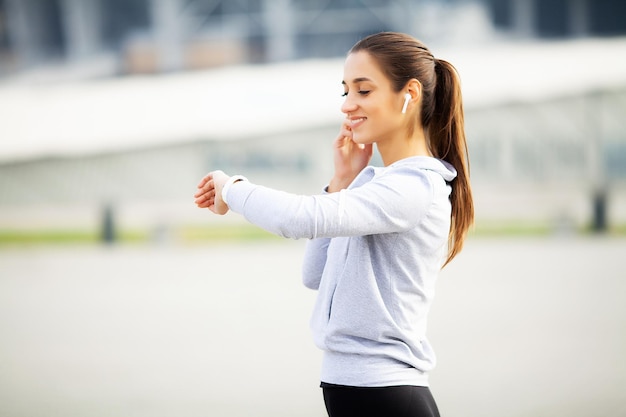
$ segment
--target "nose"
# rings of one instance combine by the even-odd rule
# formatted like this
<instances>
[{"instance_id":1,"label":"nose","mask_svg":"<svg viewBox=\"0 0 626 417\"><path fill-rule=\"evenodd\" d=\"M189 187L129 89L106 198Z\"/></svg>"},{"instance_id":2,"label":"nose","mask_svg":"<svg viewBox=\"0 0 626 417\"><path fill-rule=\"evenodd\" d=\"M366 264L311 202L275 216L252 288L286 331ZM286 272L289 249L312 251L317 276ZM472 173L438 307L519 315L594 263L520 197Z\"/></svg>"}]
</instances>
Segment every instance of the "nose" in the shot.
<instances>
[{"instance_id":1,"label":"nose","mask_svg":"<svg viewBox=\"0 0 626 417\"><path fill-rule=\"evenodd\" d=\"M342 102L341 111L346 114L347 114L356 110L357 106L353 99L351 94L347 94L345 98L343 104Z\"/></svg>"}]
</instances>

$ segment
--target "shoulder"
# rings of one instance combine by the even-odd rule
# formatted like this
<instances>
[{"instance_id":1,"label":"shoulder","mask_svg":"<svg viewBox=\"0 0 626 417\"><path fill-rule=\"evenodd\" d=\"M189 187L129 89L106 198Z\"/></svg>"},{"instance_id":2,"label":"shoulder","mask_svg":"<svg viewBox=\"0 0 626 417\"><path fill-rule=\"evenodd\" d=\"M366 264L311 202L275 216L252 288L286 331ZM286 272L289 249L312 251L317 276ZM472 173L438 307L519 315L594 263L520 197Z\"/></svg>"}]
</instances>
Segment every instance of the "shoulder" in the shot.
<instances>
[{"instance_id":1,"label":"shoulder","mask_svg":"<svg viewBox=\"0 0 626 417\"><path fill-rule=\"evenodd\" d=\"M388 172L404 172L408 173L413 172L419 175L424 173L425 171L435 173L442 177L446 181L451 181L456 177L457 173L454 167L445 161L431 157L421 156L415 156L400 160L385 168Z\"/></svg>"}]
</instances>

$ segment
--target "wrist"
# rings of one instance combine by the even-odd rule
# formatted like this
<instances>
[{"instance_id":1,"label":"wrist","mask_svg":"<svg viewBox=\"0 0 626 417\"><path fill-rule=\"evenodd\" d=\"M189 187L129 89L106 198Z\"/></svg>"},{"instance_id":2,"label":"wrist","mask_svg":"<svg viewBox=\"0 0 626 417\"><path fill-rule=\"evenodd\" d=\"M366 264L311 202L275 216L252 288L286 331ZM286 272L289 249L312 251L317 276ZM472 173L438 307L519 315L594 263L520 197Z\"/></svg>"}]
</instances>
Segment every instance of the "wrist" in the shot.
<instances>
[{"instance_id":1,"label":"wrist","mask_svg":"<svg viewBox=\"0 0 626 417\"><path fill-rule=\"evenodd\" d=\"M229 178L224 184L221 191L221 197L223 201L227 206L228 204L228 194L232 186L236 183L242 181L248 181L248 180L245 176L239 175L234 175Z\"/></svg>"},{"instance_id":2,"label":"wrist","mask_svg":"<svg viewBox=\"0 0 626 417\"><path fill-rule=\"evenodd\" d=\"M326 186L326 191L330 193L335 192L337 192L348 187L352 181L351 179L344 179L335 177L330 180L330 181L327 187Z\"/></svg>"}]
</instances>

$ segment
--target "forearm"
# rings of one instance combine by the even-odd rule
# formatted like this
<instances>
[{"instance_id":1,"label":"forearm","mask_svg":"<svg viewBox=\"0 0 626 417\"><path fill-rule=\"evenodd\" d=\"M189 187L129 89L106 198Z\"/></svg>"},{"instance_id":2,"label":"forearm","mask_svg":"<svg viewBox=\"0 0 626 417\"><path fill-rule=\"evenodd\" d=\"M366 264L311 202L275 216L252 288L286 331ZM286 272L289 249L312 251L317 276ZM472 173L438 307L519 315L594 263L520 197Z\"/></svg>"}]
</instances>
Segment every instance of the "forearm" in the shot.
<instances>
[{"instance_id":1,"label":"forearm","mask_svg":"<svg viewBox=\"0 0 626 417\"><path fill-rule=\"evenodd\" d=\"M232 185L228 195L228 205L231 210L242 215L251 223L279 236L296 239L303 238L316 238L316 206L313 195L306 197L288 193L253 184L244 180Z\"/></svg>"}]
</instances>

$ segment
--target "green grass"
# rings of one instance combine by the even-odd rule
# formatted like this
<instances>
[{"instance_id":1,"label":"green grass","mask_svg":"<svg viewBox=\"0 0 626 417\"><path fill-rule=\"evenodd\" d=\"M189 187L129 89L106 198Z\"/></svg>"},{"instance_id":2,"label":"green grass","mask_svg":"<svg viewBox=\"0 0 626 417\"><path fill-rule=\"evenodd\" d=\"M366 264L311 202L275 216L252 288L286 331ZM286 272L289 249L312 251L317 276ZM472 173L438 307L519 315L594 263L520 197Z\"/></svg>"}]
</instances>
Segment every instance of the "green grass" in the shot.
<instances>
[{"instance_id":1,"label":"green grass","mask_svg":"<svg viewBox=\"0 0 626 417\"><path fill-rule=\"evenodd\" d=\"M86 230L56 229L51 229L47 230L0 230L0 246L15 245L25 246L32 245L53 245L76 244L96 244L102 241L100 234L94 231ZM147 241L147 237L145 233L134 231L124 231L117 236L118 240L124 242L140 242Z\"/></svg>"},{"instance_id":2,"label":"green grass","mask_svg":"<svg viewBox=\"0 0 626 417\"><path fill-rule=\"evenodd\" d=\"M616 225L611 228L611 233L614 234L624 236L626 236L626 224L622 224L620 225Z\"/></svg>"},{"instance_id":3,"label":"green grass","mask_svg":"<svg viewBox=\"0 0 626 417\"><path fill-rule=\"evenodd\" d=\"M280 239L279 237L253 225L247 224L241 225L228 225L222 226L200 227L187 226L178 230L178 239L186 242L196 242L216 240L249 240L272 239Z\"/></svg>"},{"instance_id":4,"label":"green grass","mask_svg":"<svg viewBox=\"0 0 626 417\"><path fill-rule=\"evenodd\" d=\"M554 233L554 228L551 224L537 222L533 223L529 222L486 222L482 221L476 223L469 233L469 236L544 236Z\"/></svg>"},{"instance_id":5,"label":"green grass","mask_svg":"<svg viewBox=\"0 0 626 417\"><path fill-rule=\"evenodd\" d=\"M0 230L0 246L64 245L72 244L89 245L99 244L103 241L101 232L93 230L51 229L44 230ZM197 227L187 226L162 232L161 236L168 240L185 243L196 243L209 241L240 240L281 239L253 225L223 225L225 226ZM146 244L160 239L155 233L147 230L125 230L118 230L115 236L115 242L126 244Z\"/></svg>"},{"instance_id":6,"label":"green grass","mask_svg":"<svg viewBox=\"0 0 626 417\"><path fill-rule=\"evenodd\" d=\"M214 241L252 241L274 239L282 239L255 226L247 224L237 224L235 225L185 226L164 231L161 236L166 240L178 243L190 244ZM100 244L102 240L100 232L95 230L65 229L25 230L6 230L0 230L0 246L65 245L93 245ZM558 233L553 224L545 223L513 222L488 222L480 221L469 232L469 237L504 237L547 236ZM125 230L117 230L115 242L125 244L146 244L160 240L156 234L147 230ZM626 236L626 223L612 226L607 234L613 236ZM588 225L574 228L568 232L578 235L587 235L593 233Z\"/></svg>"},{"instance_id":7,"label":"green grass","mask_svg":"<svg viewBox=\"0 0 626 417\"><path fill-rule=\"evenodd\" d=\"M36 244L53 244L76 243L95 243L98 238L96 233L80 230L36 230L32 231L10 230L0 230L0 245L17 244L21 245Z\"/></svg>"},{"instance_id":8,"label":"green grass","mask_svg":"<svg viewBox=\"0 0 626 417\"><path fill-rule=\"evenodd\" d=\"M548 236L557 234L590 235L595 233L590 225L572 225L566 226L562 229L553 223L547 222L502 221L479 221L475 225L469 232L469 236L483 237L496 236L494 237L505 236L509 237L524 236ZM611 224L605 235L616 236L626 236L626 224Z\"/></svg>"}]
</instances>

